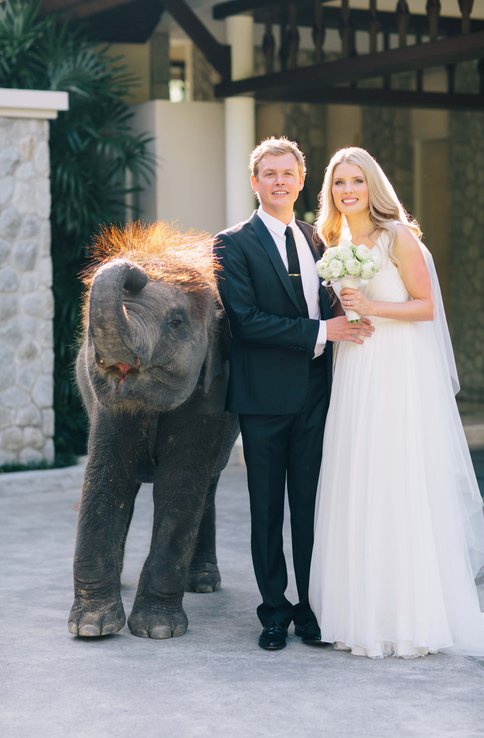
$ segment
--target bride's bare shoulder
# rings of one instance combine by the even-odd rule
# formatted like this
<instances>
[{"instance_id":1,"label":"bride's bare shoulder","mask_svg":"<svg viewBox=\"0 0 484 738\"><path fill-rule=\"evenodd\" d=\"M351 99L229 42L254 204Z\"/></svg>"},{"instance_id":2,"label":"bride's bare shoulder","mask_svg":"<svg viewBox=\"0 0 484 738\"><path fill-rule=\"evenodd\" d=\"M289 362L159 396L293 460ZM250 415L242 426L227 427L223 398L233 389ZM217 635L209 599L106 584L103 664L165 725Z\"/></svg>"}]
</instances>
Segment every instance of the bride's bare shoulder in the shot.
<instances>
[{"instance_id":1,"label":"bride's bare shoulder","mask_svg":"<svg viewBox=\"0 0 484 738\"><path fill-rule=\"evenodd\" d=\"M401 251L415 253L420 252L417 236L411 228L405 224L400 222L396 222L394 229L395 234L394 249L396 255Z\"/></svg>"}]
</instances>

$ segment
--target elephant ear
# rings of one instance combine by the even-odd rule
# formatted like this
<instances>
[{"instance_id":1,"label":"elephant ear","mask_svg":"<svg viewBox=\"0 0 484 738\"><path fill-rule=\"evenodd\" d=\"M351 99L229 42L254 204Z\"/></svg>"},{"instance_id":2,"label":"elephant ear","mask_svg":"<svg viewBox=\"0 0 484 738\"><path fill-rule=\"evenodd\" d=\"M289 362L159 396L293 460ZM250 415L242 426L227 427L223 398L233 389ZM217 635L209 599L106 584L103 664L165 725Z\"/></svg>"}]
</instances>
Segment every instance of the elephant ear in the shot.
<instances>
[{"instance_id":1,"label":"elephant ear","mask_svg":"<svg viewBox=\"0 0 484 738\"><path fill-rule=\"evenodd\" d=\"M227 318L223 315L219 320L214 320L209 328L209 337L207 353L201 372L204 393L207 395L215 378L223 374L226 369L226 364L229 354L230 332Z\"/></svg>"}]
</instances>

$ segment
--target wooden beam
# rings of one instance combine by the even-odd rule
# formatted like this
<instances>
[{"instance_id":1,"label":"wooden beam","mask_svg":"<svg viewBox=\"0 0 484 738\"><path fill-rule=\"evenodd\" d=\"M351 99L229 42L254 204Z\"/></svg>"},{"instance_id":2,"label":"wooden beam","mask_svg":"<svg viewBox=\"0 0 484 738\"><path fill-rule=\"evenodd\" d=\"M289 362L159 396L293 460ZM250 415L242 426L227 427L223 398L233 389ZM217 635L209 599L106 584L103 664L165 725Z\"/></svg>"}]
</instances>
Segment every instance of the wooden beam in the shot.
<instances>
[{"instance_id":1,"label":"wooden beam","mask_svg":"<svg viewBox=\"0 0 484 738\"><path fill-rule=\"evenodd\" d=\"M87 18L134 2L131 0L42 0L41 5L41 11L43 15L55 12L67 12L73 18Z\"/></svg>"},{"instance_id":2,"label":"wooden beam","mask_svg":"<svg viewBox=\"0 0 484 738\"><path fill-rule=\"evenodd\" d=\"M229 17L237 15L245 12L256 11L272 6L283 6L285 3L272 0L226 0L214 5L212 12L214 19L219 20L223 20ZM310 7L312 13L313 7L313 0L308 0L304 3L299 0L298 5L301 6L305 4L308 8ZM331 2L331 0L321 0L321 4Z\"/></svg>"},{"instance_id":3,"label":"wooden beam","mask_svg":"<svg viewBox=\"0 0 484 738\"><path fill-rule=\"evenodd\" d=\"M284 102L298 102L318 104L342 104L347 105L412 108L455 110L476 112L484 110L484 96L476 94L454 94L435 92L423 92L400 90L390 90L378 88L323 87L284 97ZM261 93L256 98L263 100L270 100L274 99Z\"/></svg>"},{"instance_id":4,"label":"wooden beam","mask_svg":"<svg viewBox=\"0 0 484 738\"><path fill-rule=\"evenodd\" d=\"M230 79L231 71L231 54L230 47L219 43L184 0L163 0L163 4L166 9L200 50L205 57L220 75L224 79Z\"/></svg>"},{"instance_id":5,"label":"wooden beam","mask_svg":"<svg viewBox=\"0 0 484 738\"><path fill-rule=\"evenodd\" d=\"M225 81L215 86L216 97L227 97L248 94L277 94L280 99L322 86L330 87L339 84L346 84L369 78L386 76L397 73L456 63L462 61L482 58L484 48L484 30L464 36L446 38L435 41L348 58L301 67L297 69L233 81Z\"/></svg>"},{"instance_id":6,"label":"wooden beam","mask_svg":"<svg viewBox=\"0 0 484 738\"><path fill-rule=\"evenodd\" d=\"M264 10L272 6L273 14L273 22L277 23L280 19L280 14L284 7L284 3L271 0L231 0L214 5L212 13L215 20L223 20L238 13L253 11L254 23L264 23ZM428 17L424 9L422 13L412 11L409 18L408 35L414 35L418 33L425 37L428 33ZM312 28L314 21L314 0L301 0L298 4L298 26ZM439 16L439 31L441 35L448 35L461 34L462 28L462 19L457 16ZM360 31L368 32L370 15L367 9L351 8L351 22L354 29ZM386 30L390 33L397 34L395 11L378 8L377 15L382 31ZM337 7L324 7L324 22L326 28L339 29L341 22L341 9ZM484 30L484 21L471 18L471 32ZM323 6L332 0L320 0Z\"/></svg>"},{"instance_id":7,"label":"wooden beam","mask_svg":"<svg viewBox=\"0 0 484 738\"><path fill-rule=\"evenodd\" d=\"M419 34L423 37L428 36L428 19L426 14L412 13L408 20L408 36ZM442 36L461 35L462 21L459 17L440 16L439 21L439 31ZM380 24L381 30L397 36L398 32L395 11L378 10L376 16ZM351 8L351 22L354 30L368 32L370 16L367 10ZM324 9L325 28L338 29L341 23L341 12L339 8L328 7ZM298 18L299 26L312 26L312 20L308 13L305 17L300 11ZM484 30L484 20L471 19L471 32Z\"/></svg>"},{"instance_id":8,"label":"wooden beam","mask_svg":"<svg viewBox=\"0 0 484 738\"><path fill-rule=\"evenodd\" d=\"M40 10L45 15L50 13L64 11L63 16L70 20L81 20L86 23L92 38L106 43L146 43L151 36L164 10L162 0L87 0L44 0Z\"/></svg>"}]
</instances>

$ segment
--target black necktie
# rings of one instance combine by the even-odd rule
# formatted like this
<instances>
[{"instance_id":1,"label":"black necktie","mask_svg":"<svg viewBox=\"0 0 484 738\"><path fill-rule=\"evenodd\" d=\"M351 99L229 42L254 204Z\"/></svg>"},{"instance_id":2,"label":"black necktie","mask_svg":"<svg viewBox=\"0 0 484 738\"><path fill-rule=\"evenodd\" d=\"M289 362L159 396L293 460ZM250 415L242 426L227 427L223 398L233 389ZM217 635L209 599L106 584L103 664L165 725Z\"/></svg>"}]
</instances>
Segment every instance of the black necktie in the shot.
<instances>
[{"instance_id":1,"label":"black necktie","mask_svg":"<svg viewBox=\"0 0 484 738\"><path fill-rule=\"evenodd\" d=\"M308 312L306 300L304 294L300 270L300 265L294 237L292 229L288 226L285 231L286 241L286 248L288 263L288 273L293 286L300 306L301 312L304 317L308 317Z\"/></svg>"}]
</instances>

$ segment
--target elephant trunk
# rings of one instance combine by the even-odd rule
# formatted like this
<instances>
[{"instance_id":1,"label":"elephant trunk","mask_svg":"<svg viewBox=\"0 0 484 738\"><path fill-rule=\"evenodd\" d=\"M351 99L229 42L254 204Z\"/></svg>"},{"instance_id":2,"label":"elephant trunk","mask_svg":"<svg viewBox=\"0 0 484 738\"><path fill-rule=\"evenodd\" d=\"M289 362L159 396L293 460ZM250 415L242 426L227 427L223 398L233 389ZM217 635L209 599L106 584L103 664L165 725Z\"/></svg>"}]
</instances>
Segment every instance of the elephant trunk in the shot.
<instances>
[{"instance_id":1,"label":"elephant trunk","mask_svg":"<svg viewBox=\"0 0 484 738\"><path fill-rule=\"evenodd\" d=\"M142 268L126 260L118 260L105 265L98 270L91 287L89 302L89 333L97 353L107 367L115 364L128 367L138 367L147 363L151 355L153 347L144 340L135 326L130 324L124 301L127 291L133 297L142 291L148 281L148 277Z\"/></svg>"}]
</instances>

